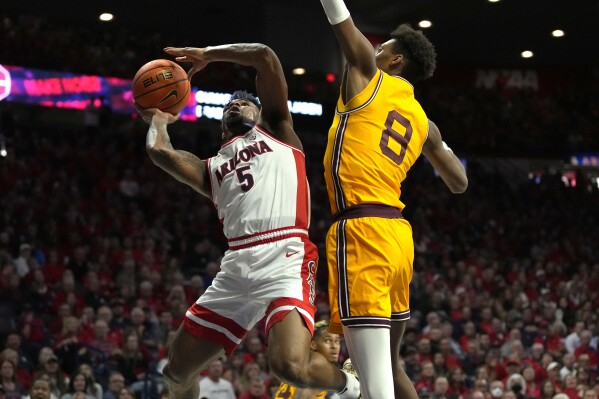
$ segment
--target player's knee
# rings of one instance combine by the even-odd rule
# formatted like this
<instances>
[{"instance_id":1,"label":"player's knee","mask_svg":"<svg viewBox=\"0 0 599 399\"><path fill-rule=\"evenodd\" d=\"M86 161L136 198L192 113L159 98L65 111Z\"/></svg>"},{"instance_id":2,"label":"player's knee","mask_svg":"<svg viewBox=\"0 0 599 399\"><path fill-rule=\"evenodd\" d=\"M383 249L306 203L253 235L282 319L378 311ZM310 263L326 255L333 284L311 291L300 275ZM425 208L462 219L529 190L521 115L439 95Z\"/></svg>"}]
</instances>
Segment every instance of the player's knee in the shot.
<instances>
[{"instance_id":1,"label":"player's knee","mask_svg":"<svg viewBox=\"0 0 599 399\"><path fill-rule=\"evenodd\" d=\"M276 377L289 384L298 387L305 387L309 385L309 375L306 363L296 359L278 357L277 359L270 359L270 366L271 370Z\"/></svg>"},{"instance_id":2,"label":"player's knee","mask_svg":"<svg viewBox=\"0 0 599 399\"><path fill-rule=\"evenodd\" d=\"M163 373L164 381L171 391L175 391L184 390L189 384L193 382L194 376L186 370L182 368L174 367L169 363L163 368Z\"/></svg>"}]
</instances>

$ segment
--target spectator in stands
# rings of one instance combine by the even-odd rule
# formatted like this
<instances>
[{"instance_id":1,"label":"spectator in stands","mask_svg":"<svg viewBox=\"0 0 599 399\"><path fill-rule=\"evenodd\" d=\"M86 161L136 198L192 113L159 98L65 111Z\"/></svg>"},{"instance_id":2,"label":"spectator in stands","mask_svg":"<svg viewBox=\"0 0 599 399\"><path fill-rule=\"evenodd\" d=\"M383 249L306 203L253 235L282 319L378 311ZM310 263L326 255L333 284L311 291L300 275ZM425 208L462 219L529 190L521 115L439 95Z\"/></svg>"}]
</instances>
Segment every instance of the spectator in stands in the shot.
<instances>
[{"instance_id":1,"label":"spectator in stands","mask_svg":"<svg viewBox=\"0 0 599 399\"><path fill-rule=\"evenodd\" d=\"M223 373L223 378L229 381L233 386L236 393L240 392L240 388L241 380L243 372L244 365L243 354L241 349L236 349L228 358L226 364L225 370ZM277 387L278 390L278 384Z\"/></svg>"},{"instance_id":2,"label":"spectator in stands","mask_svg":"<svg viewBox=\"0 0 599 399\"><path fill-rule=\"evenodd\" d=\"M16 367L12 361L4 359L0 364L0 384L4 389L5 399L21 399L25 392L23 385L18 381L15 373Z\"/></svg>"},{"instance_id":3,"label":"spectator in stands","mask_svg":"<svg viewBox=\"0 0 599 399\"><path fill-rule=\"evenodd\" d=\"M30 263L32 258L31 245L27 243L24 243L19 246L19 256L13 260L19 277L23 278L29 273L30 269L29 263Z\"/></svg>"},{"instance_id":4,"label":"spectator in stands","mask_svg":"<svg viewBox=\"0 0 599 399\"><path fill-rule=\"evenodd\" d=\"M60 399L78 399L74 396L78 393L83 394L83 399L94 399L90 396L88 396L87 391L88 389L86 376L82 373L76 373L71 376L69 382L67 391L62 395Z\"/></svg>"},{"instance_id":5,"label":"spectator in stands","mask_svg":"<svg viewBox=\"0 0 599 399\"><path fill-rule=\"evenodd\" d=\"M255 362L257 354L264 351L264 346L259 336L255 335L249 337L245 340L244 349L245 349L244 354L244 363Z\"/></svg>"},{"instance_id":6,"label":"spectator in stands","mask_svg":"<svg viewBox=\"0 0 599 399\"><path fill-rule=\"evenodd\" d=\"M540 399L552 399L554 395L558 393L558 392L555 386L552 381L546 380L541 384L540 391Z\"/></svg>"},{"instance_id":7,"label":"spectator in stands","mask_svg":"<svg viewBox=\"0 0 599 399\"><path fill-rule=\"evenodd\" d=\"M568 374L563 380L561 388L561 392L567 395L569 399L579 399L577 390L578 382L577 378L575 374Z\"/></svg>"},{"instance_id":8,"label":"spectator in stands","mask_svg":"<svg viewBox=\"0 0 599 399\"><path fill-rule=\"evenodd\" d=\"M110 336L110 331L107 323L103 320L96 320L94 324L94 334L90 341L90 350L92 351L91 355L94 362L103 361L98 357L107 358L113 355L119 348L119 343L117 338Z\"/></svg>"},{"instance_id":9,"label":"spectator in stands","mask_svg":"<svg viewBox=\"0 0 599 399\"><path fill-rule=\"evenodd\" d=\"M231 382L223 378L223 363L222 359L216 359L208 366L207 375L201 379L199 383L201 395L202 398L211 399L237 399L232 383Z\"/></svg>"},{"instance_id":10,"label":"spectator in stands","mask_svg":"<svg viewBox=\"0 0 599 399\"><path fill-rule=\"evenodd\" d=\"M109 330L108 334L111 340L115 341L120 346L122 346L124 342L123 332L122 329L117 322L113 319L113 312L111 306L105 305L98 308L96 316L97 320L101 320L105 321L108 326Z\"/></svg>"},{"instance_id":11,"label":"spectator in stands","mask_svg":"<svg viewBox=\"0 0 599 399\"><path fill-rule=\"evenodd\" d=\"M522 375L524 379L525 385L524 396L527 397L538 398L540 395L540 385L536 381L536 377L535 370L531 365L526 365L522 371Z\"/></svg>"},{"instance_id":12,"label":"spectator in stands","mask_svg":"<svg viewBox=\"0 0 599 399\"><path fill-rule=\"evenodd\" d=\"M432 395L432 399L444 399L457 398L459 395L449 395L448 391L449 387L448 381L445 376L439 376L435 378L433 391Z\"/></svg>"},{"instance_id":13,"label":"spectator in stands","mask_svg":"<svg viewBox=\"0 0 599 399\"><path fill-rule=\"evenodd\" d=\"M419 377L415 382L415 387L417 391L421 388L425 387L432 392L434 388L435 375L434 364L430 361L425 361L421 363L421 371Z\"/></svg>"},{"instance_id":14,"label":"spectator in stands","mask_svg":"<svg viewBox=\"0 0 599 399\"><path fill-rule=\"evenodd\" d=\"M59 360L54 353L51 353L47 359L44 363L40 363L40 368L38 374L45 374L50 380L51 384L52 392L57 398L61 398L62 395L67 392L68 386L68 377L60 367Z\"/></svg>"},{"instance_id":15,"label":"spectator in stands","mask_svg":"<svg viewBox=\"0 0 599 399\"><path fill-rule=\"evenodd\" d=\"M560 379L563 381L567 375L574 373L575 369L575 361L574 354L572 353L565 353L562 358L563 364L563 366L560 371Z\"/></svg>"},{"instance_id":16,"label":"spectator in stands","mask_svg":"<svg viewBox=\"0 0 599 399\"><path fill-rule=\"evenodd\" d=\"M81 363L78 368L77 372L82 374L86 377L87 389L86 394L92 399L103 399L103 387L96 380L94 372L90 364L86 363Z\"/></svg>"},{"instance_id":17,"label":"spectator in stands","mask_svg":"<svg viewBox=\"0 0 599 399\"><path fill-rule=\"evenodd\" d=\"M122 373L118 371L113 371L109 373L107 389L104 393L103 399L118 399L120 390L125 387L125 379Z\"/></svg>"},{"instance_id":18,"label":"spectator in stands","mask_svg":"<svg viewBox=\"0 0 599 399\"><path fill-rule=\"evenodd\" d=\"M599 357L597 353L597 349L591 346L591 341L593 337L591 330L582 330L580 333L580 344L575 348L574 353L575 359L579 360L581 355L584 354L588 355L589 361L591 367L596 367L599 363Z\"/></svg>"},{"instance_id":19,"label":"spectator in stands","mask_svg":"<svg viewBox=\"0 0 599 399\"><path fill-rule=\"evenodd\" d=\"M573 327L571 333L567 335L564 339L564 345L568 353L573 353L580 344L580 334L585 328L585 323L581 321L577 321Z\"/></svg>"},{"instance_id":20,"label":"spectator in stands","mask_svg":"<svg viewBox=\"0 0 599 399\"><path fill-rule=\"evenodd\" d=\"M35 352L48 342L47 329L44 320L34 310L31 304L27 303L23 303L21 307L21 312L17 327L20 334L26 342L25 347L27 352L31 353Z\"/></svg>"},{"instance_id":21,"label":"spectator in stands","mask_svg":"<svg viewBox=\"0 0 599 399\"><path fill-rule=\"evenodd\" d=\"M263 381L259 378L252 378L248 388L239 395L239 399L270 399L266 392L266 387Z\"/></svg>"},{"instance_id":22,"label":"spectator in stands","mask_svg":"<svg viewBox=\"0 0 599 399\"><path fill-rule=\"evenodd\" d=\"M460 366L449 368L448 374L446 374L448 382L448 395L455 397L466 397L470 392L467 382L466 376Z\"/></svg>"},{"instance_id":23,"label":"spectator in stands","mask_svg":"<svg viewBox=\"0 0 599 399\"><path fill-rule=\"evenodd\" d=\"M433 364L436 376L437 375L446 375L448 371L447 362L444 354L440 352L436 352L433 356Z\"/></svg>"},{"instance_id":24,"label":"spectator in stands","mask_svg":"<svg viewBox=\"0 0 599 399\"><path fill-rule=\"evenodd\" d=\"M556 388L559 392L561 385L561 381L560 377L559 372L561 368L560 364L554 361L550 363L549 364L546 369L547 371L547 380L553 382L556 387Z\"/></svg>"},{"instance_id":25,"label":"spectator in stands","mask_svg":"<svg viewBox=\"0 0 599 399\"><path fill-rule=\"evenodd\" d=\"M490 383L489 388L489 392L491 397L495 399L497 399L502 398L505 392L505 387L504 383L500 380L495 380Z\"/></svg>"},{"instance_id":26,"label":"spectator in stands","mask_svg":"<svg viewBox=\"0 0 599 399\"><path fill-rule=\"evenodd\" d=\"M254 362L245 363L239 386L238 387L239 391L235 393L239 394L238 395L244 392L249 390L253 380L260 379L260 369L258 365Z\"/></svg>"},{"instance_id":27,"label":"spectator in stands","mask_svg":"<svg viewBox=\"0 0 599 399\"><path fill-rule=\"evenodd\" d=\"M150 360L149 356L143 352L140 346L140 338L136 330L132 330L125 336L125 346L121 349L117 349L113 354L113 358L116 363L116 368L124 376L126 385L130 385L145 378L147 373L146 369Z\"/></svg>"},{"instance_id":28,"label":"spectator in stands","mask_svg":"<svg viewBox=\"0 0 599 399\"><path fill-rule=\"evenodd\" d=\"M69 316L63 319L63 328L60 335L56 336L55 352L62 360L62 367L65 372L70 375L75 371L84 356L87 355L85 351L85 346L89 338L82 334L79 319L73 316Z\"/></svg>"},{"instance_id":29,"label":"spectator in stands","mask_svg":"<svg viewBox=\"0 0 599 399\"><path fill-rule=\"evenodd\" d=\"M124 387L120 389L117 399L135 399L136 397L135 391L132 388L128 387Z\"/></svg>"},{"instance_id":30,"label":"spectator in stands","mask_svg":"<svg viewBox=\"0 0 599 399\"><path fill-rule=\"evenodd\" d=\"M485 393L483 391L479 390L473 390L470 395L470 399L486 399Z\"/></svg>"},{"instance_id":31,"label":"spectator in stands","mask_svg":"<svg viewBox=\"0 0 599 399\"><path fill-rule=\"evenodd\" d=\"M36 378L32 384L29 397L31 399L53 399L52 393L52 389L50 381L42 376L38 377L40 378Z\"/></svg>"},{"instance_id":32,"label":"spectator in stands","mask_svg":"<svg viewBox=\"0 0 599 399\"><path fill-rule=\"evenodd\" d=\"M160 331L156 322L148 318L145 311L139 307L135 307L131 309L129 320L129 323L125 326L125 330L130 331L136 331L143 349L153 354L157 354L160 341Z\"/></svg>"},{"instance_id":33,"label":"spectator in stands","mask_svg":"<svg viewBox=\"0 0 599 399\"><path fill-rule=\"evenodd\" d=\"M7 360L11 362L16 365L15 370L16 379L22 384L25 390L29 390L32 380L32 376L30 372L25 369L19 367L18 364L19 357L17 351L11 348L6 347L0 354L0 362Z\"/></svg>"}]
</instances>

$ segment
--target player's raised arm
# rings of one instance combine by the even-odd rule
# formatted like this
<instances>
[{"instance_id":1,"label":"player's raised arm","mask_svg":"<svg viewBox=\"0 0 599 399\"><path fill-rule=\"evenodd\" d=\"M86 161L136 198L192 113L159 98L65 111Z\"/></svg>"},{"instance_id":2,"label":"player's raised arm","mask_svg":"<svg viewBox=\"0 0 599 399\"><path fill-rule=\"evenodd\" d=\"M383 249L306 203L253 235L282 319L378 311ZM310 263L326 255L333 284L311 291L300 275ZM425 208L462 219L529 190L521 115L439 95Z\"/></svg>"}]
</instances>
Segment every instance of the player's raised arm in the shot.
<instances>
[{"instance_id":1,"label":"player's raised arm","mask_svg":"<svg viewBox=\"0 0 599 399\"><path fill-rule=\"evenodd\" d=\"M193 62L194 65L188 74L191 76L210 62L219 61L231 62L254 68L257 72L256 81L256 91L262 107L259 123L281 140L296 147L301 148L301 143L293 131L292 126L292 120L287 103L288 93L284 72L278 57L272 49L262 43L240 43L198 48L175 48L169 47L165 49L166 52L177 57L177 61L184 62Z\"/></svg>"},{"instance_id":2,"label":"player's raised arm","mask_svg":"<svg viewBox=\"0 0 599 399\"><path fill-rule=\"evenodd\" d=\"M157 109L152 109L144 110L138 109L144 120L150 124L146 139L146 149L149 156L153 163L161 168L181 182L187 184L196 191L210 198L211 194L210 185L206 161L200 159L196 156L186 151L180 150L175 150L172 145L167 130L167 125L176 121L178 117L171 114L162 112Z\"/></svg>"},{"instance_id":3,"label":"player's raised arm","mask_svg":"<svg viewBox=\"0 0 599 399\"><path fill-rule=\"evenodd\" d=\"M373 47L366 37L357 29L343 0L321 0L324 10L337 38L348 65L348 78L359 85L360 81L364 86L356 88L359 92L368 82L374 75L377 69Z\"/></svg>"},{"instance_id":4,"label":"player's raised arm","mask_svg":"<svg viewBox=\"0 0 599 399\"><path fill-rule=\"evenodd\" d=\"M453 152L445 143L442 139L440 132L436 124L429 120L429 131L428 136L423 146L423 155L429 160L431 164L439 174L445 183L453 193L462 193L467 189L468 181L464 167L457 156Z\"/></svg>"}]
</instances>

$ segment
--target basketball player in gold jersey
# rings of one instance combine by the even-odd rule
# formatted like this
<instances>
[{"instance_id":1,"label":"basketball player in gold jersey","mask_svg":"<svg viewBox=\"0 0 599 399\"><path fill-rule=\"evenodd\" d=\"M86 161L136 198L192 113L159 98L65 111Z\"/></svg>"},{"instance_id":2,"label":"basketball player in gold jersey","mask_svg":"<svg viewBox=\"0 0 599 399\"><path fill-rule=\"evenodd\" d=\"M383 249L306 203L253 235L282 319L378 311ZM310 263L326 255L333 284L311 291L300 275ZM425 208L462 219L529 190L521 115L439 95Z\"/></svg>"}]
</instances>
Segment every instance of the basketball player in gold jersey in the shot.
<instances>
[{"instance_id":1,"label":"basketball player in gold jersey","mask_svg":"<svg viewBox=\"0 0 599 399\"><path fill-rule=\"evenodd\" d=\"M312 351L319 352L326 357L329 362L335 365L337 364L340 351L340 339L338 334L334 334L327 331L329 324L327 321L323 320L314 324L314 333L310 347ZM277 392L273 399L325 399L328 391L317 390L306 388L300 388L289 385L285 383L281 383Z\"/></svg>"},{"instance_id":2,"label":"basketball player in gold jersey","mask_svg":"<svg viewBox=\"0 0 599 399\"><path fill-rule=\"evenodd\" d=\"M402 216L401 184L410 168L423 152L452 192L461 193L467 188L467 177L460 161L443 141L436 125L429 121L424 111L414 97L413 83L431 76L435 67L435 49L423 34L406 25L401 25L391 34L391 38L375 50L363 34L356 28L343 0L320 0L347 61L333 123L330 129L324 161L326 183L334 221L327 235L327 252L329 271L329 293L331 304L331 332L344 334L353 365L360 379L363 399L417 399L416 391L400 365L399 350L406 322L410 318L409 287L412 276L414 249L411 226Z\"/></svg>"}]
</instances>

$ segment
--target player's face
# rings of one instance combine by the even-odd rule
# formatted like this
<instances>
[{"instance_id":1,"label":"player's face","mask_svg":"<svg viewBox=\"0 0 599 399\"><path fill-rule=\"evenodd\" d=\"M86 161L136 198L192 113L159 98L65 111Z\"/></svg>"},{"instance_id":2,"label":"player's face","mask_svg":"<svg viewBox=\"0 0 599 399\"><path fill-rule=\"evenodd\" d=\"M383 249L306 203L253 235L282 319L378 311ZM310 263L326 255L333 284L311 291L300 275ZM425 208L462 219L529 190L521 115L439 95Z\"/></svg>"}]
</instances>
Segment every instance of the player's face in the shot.
<instances>
[{"instance_id":1,"label":"player's face","mask_svg":"<svg viewBox=\"0 0 599 399\"><path fill-rule=\"evenodd\" d=\"M397 55L393 52L393 48L394 40L392 39L384 43L379 45L375 50L375 56L377 67L385 72L389 73L392 65L391 64L393 60Z\"/></svg>"},{"instance_id":2,"label":"player's face","mask_svg":"<svg viewBox=\"0 0 599 399\"><path fill-rule=\"evenodd\" d=\"M258 120L260 111L258 107L255 104L248 100L242 99L236 99L226 105L223 111L222 123L223 131L223 139L227 140L235 136L239 136L244 134L255 125Z\"/></svg>"},{"instance_id":3,"label":"player's face","mask_svg":"<svg viewBox=\"0 0 599 399\"><path fill-rule=\"evenodd\" d=\"M337 363L340 351L340 339L338 334L333 334L325 331L324 333L320 334L317 339L313 341L314 349L324 355L329 362Z\"/></svg>"}]
</instances>

